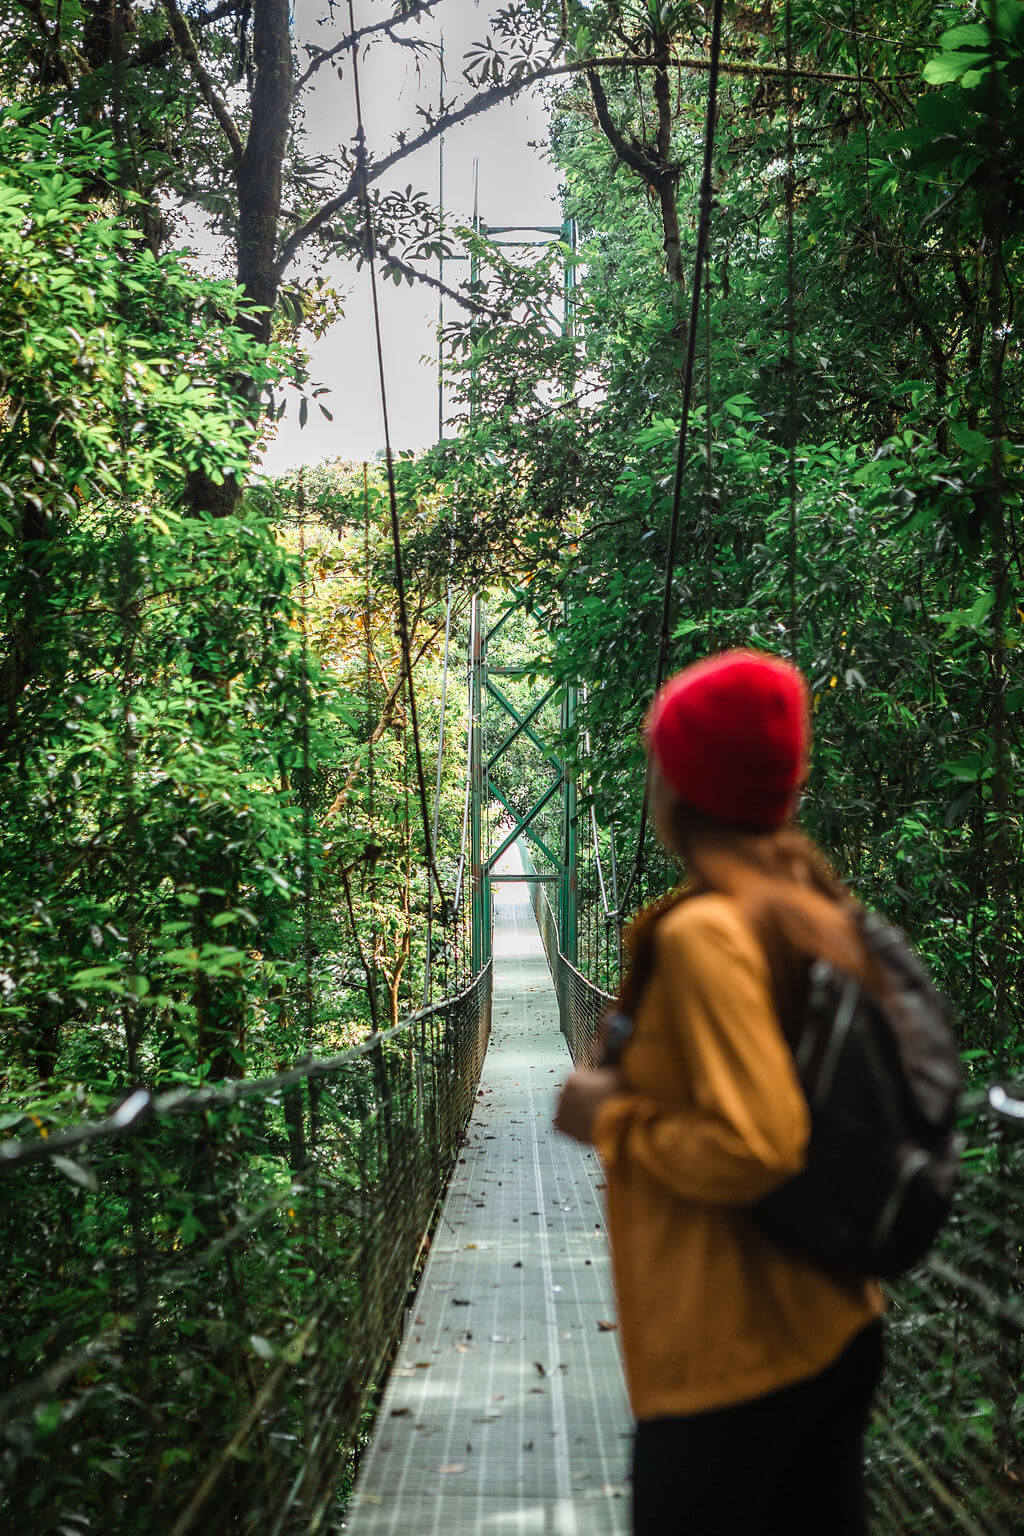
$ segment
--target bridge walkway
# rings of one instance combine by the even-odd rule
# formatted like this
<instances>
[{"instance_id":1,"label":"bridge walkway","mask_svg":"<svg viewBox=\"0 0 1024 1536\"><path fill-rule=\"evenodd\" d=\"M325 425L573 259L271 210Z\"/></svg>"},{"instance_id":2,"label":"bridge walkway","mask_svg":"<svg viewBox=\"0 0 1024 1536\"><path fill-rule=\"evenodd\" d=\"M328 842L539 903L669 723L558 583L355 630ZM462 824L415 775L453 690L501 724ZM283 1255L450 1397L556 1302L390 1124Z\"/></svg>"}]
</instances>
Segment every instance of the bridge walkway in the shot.
<instances>
[{"instance_id":1,"label":"bridge walkway","mask_svg":"<svg viewBox=\"0 0 1024 1536\"><path fill-rule=\"evenodd\" d=\"M508 883L495 886L493 1025L474 1113L367 1453L363 1460L345 1527L350 1536L624 1536L629 1529L628 1468L630 1423L619 1357L601 1197L601 1170L593 1154L560 1136L550 1127L555 1087L570 1067L547 963L525 885Z\"/></svg>"}]
</instances>

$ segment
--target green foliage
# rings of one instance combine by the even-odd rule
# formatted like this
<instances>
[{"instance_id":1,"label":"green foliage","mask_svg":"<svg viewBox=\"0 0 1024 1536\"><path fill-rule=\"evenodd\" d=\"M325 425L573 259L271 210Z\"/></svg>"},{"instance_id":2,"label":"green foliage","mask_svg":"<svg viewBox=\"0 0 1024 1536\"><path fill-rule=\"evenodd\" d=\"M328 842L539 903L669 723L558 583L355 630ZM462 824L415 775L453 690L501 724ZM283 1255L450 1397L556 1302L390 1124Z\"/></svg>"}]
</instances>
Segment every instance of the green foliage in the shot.
<instances>
[{"instance_id":1,"label":"green foliage","mask_svg":"<svg viewBox=\"0 0 1024 1536\"><path fill-rule=\"evenodd\" d=\"M1 1131L31 1137L108 1111L134 1083L170 1087L269 1070L357 1041L422 999L427 923L433 926L435 991L465 981L465 928L445 927L426 883L398 634L389 513L379 468L333 464L244 490L266 403L302 371L235 284L200 278L188 253L169 251L168 208L181 198L237 237L239 165L163 32L163 11L133 11L130 68L90 7L44 5L6 18L0 228L0 767L5 787L0 920ZM812 682L817 752L803 815L862 895L905 924L960 1007L971 1072L1020 1061L1022 927L1021 362L1015 321L1022 241L1024 37L1020 4L978 8L875 0L851 9L792 0L797 72L787 111L782 8L730 7L715 161L716 198L675 575L670 664L736 643L793 654ZM41 1395L12 1498L38 1527L45 1498L76 1529L85 1487L110 1528L151 1529L195 1487L205 1441L248 1421L268 1443L241 1448L224 1482L224 1526L259 1529L269 1481L292 1482L291 1435L317 1425L325 1378L371 1380L353 1325L390 1220L383 1170L395 1136L423 1131L417 1062L450 1073L419 1046L368 1056L329 1106L312 1091L161 1124L159 1138L33 1169L2 1237L22 1334L9 1342L26 1376L57 1357L77 1360L59 1398ZM506 660L529 670L550 645L557 684L582 684L576 725L559 746L580 776L582 966L610 986L618 956L592 846L623 887L633 863L644 764L640 726L653 683L678 430L683 307L665 272L664 203L609 144L582 80L553 90L552 149L582 241L568 315L561 243L525 263L467 230L487 310L447 330L448 384L465 409L460 436L396 467L427 768L447 718L439 810L441 882L451 894L459 868L466 719L458 666L441 713L445 601L451 592L452 657L464 653L468 592L528 593L531 620L506 629ZM692 240L707 77L695 55L707 18L695 4L532 1L500 8L466 75L487 93L550 59L671 49L689 61L669 74L670 146L661 170L676 189L684 249ZM326 169L297 157L286 205L315 253L365 252L352 193L321 221ZM192 16L204 67L249 134L248 22ZM437 255L436 214L413 192L374 195L383 261ZM644 71L607 69L603 89L623 141L650 157L659 135ZM322 279L280 297L278 329L325 325L336 301ZM508 756L507 800L522 813L551 776L522 737ZM153 1429L187 1404L197 1412L198 1440L159 1447ZM649 848L634 902L675 877ZM272 303L281 277L271 241L260 278ZM249 1411L271 1379L285 1383L266 1419ZM559 689L536 725L554 743ZM530 676L506 680L517 709L531 698ZM401 1265L389 1275L399 1311L409 1276ZM553 846L557 811L537 825Z\"/></svg>"},{"instance_id":2,"label":"green foliage","mask_svg":"<svg viewBox=\"0 0 1024 1536\"><path fill-rule=\"evenodd\" d=\"M9 793L0 846L6 900L0 918L0 1005L14 1052L6 1065L112 1089L135 1078L234 1060L245 1038L247 988L255 1001L265 980L261 948L284 919L284 899L300 890L298 810L278 781L282 764L294 759L294 735L302 700L316 713L291 622L294 569L265 520L191 518L180 509L187 473L234 476L247 464L256 431L239 428L243 366L249 394L290 366L283 351L257 345L237 327L242 305L234 285L197 279L181 257L155 256L117 214L119 150L104 130L35 126L27 113L7 110L0 238L3 418L0 422L0 493L8 510L2 529L0 700L5 722L0 752ZM212 1044L209 987L236 994L230 1041Z\"/></svg>"},{"instance_id":3,"label":"green foliage","mask_svg":"<svg viewBox=\"0 0 1024 1536\"><path fill-rule=\"evenodd\" d=\"M992 318L991 188L1001 188L1000 280L1012 305L1019 279L1019 7L998 9L998 101L993 93L988 29L947 7L858 7L857 29L793 5L799 84L794 122L793 295L787 273L785 82L777 76L726 77L716 138L716 197L675 577L672 667L727 644L750 644L795 655L814 689L816 753L803 815L863 896L909 927L961 1009L965 1040L994 1054L1020 1045L1022 778L1018 512L1022 494L1021 364L1016 339ZM568 752L582 764L601 828L615 830L620 871L632 869L644 756L639 728L653 682L677 438L682 331L678 298L666 281L658 204L605 138L583 85L567 84L553 95L553 150L582 239L571 334L559 334L556 253L510 283L498 253L480 252L489 297L507 318L463 327L450 359L472 412L460 447L444 450L454 500L471 484L478 534L484 506L509 576L524 580L555 635L555 675L588 685ZM672 84L682 226L692 228L705 84L699 75ZM633 143L651 145L651 99L627 74L606 72L609 111ZM782 22L747 14L735 24L753 54L776 69L783 52ZM586 870L585 929L599 900L596 870ZM634 899L674 874L656 861ZM994 425L994 365L1001 367L1002 425ZM936 84L935 46L958 63ZM631 11L621 27L649 32L651 19ZM796 496L789 493L790 442L796 465ZM933 144L941 120L948 154Z\"/></svg>"},{"instance_id":4,"label":"green foliage","mask_svg":"<svg viewBox=\"0 0 1024 1536\"><path fill-rule=\"evenodd\" d=\"M1016 0L1000 0L983 21L957 26L942 34L939 53L929 59L922 74L926 82L937 87L958 86L923 97L916 105L919 127L906 131L902 140L910 150L910 165L924 176L940 177L952 195L978 217L997 213L1007 232L1019 233L1024 210L1021 189L1024 184L1024 132L1021 127L1024 104L1024 6Z\"/></svg>"},{"instance_id":5,"label":"green foliage","mask_svg":"<svg viewBox=\"0 0 1024 1536\"><path fill-rule=\"evenodd\" d=\"M252 344L235 325L243 310L239 290L230 283L198 280L180 255L155 257L138 232L125 225L115 191L122 157L108 131L88 128L70 130L34 124L26 109L0 108L6 158L0 193L0 398L7 400L0 430L0 531L12 537L25 503L40 517L72 517L83 500L167 495L188 470L202 469L216 480L246 470L257 429L239 427L238 372L244 367L256 390L281 375L287 359Z\"/></svg>"}]
</instances>

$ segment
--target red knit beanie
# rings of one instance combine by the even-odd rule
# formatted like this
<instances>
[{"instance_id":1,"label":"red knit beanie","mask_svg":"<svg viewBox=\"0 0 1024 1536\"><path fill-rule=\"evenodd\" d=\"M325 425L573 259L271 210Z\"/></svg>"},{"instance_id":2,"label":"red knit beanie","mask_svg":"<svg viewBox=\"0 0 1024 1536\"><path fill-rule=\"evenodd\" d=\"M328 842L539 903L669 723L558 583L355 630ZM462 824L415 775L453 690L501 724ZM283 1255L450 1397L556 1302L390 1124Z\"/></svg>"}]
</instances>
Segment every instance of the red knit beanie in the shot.
<instances>
[{"instance_id":1,"label":"red knit beanie","mask_svg":"<svg viewBox=\"0 0 1024 1536\"><path fill-rule=\"evenodd\" d=\"M737 650L704 659L674 676L659 690L647 718L648 743L667 782L685 802L709 816L726 824L767 829L780 826L787 818L806 773L809 744L808 691L802 675L791 663L758 652Z\"/></svg>"}]
</instances>

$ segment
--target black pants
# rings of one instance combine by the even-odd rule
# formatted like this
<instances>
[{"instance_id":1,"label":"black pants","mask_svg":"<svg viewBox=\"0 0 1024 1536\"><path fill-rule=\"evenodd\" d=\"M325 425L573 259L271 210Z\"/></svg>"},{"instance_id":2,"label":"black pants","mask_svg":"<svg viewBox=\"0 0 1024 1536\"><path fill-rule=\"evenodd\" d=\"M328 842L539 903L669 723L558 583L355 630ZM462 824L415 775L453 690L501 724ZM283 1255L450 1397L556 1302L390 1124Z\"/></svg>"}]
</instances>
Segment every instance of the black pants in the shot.
<instances>
[{"instance_id":1,"label":"black pants","mask_svg":"<svg viewBox=\"0 0 1024 1536\"><path fill-rule=\"evenodd\" d=\"M815 1377L740 1405L695 1415L640 1421L636 1433L633 1480L634 1536L829 1536L866 1536L867 1526L863 1480L863 1443L866 1420L883 1364L881 1323L867 1327L832 1365Z\"/></svg>"}]
</instances>

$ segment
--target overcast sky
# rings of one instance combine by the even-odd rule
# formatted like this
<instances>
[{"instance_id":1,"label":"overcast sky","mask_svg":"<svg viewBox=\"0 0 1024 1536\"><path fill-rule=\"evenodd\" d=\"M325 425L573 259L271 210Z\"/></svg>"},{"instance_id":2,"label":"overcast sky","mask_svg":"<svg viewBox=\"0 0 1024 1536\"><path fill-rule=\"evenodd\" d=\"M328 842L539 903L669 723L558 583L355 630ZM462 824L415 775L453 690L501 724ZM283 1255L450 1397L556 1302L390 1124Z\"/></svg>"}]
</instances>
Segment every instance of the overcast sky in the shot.
<instances>
[{"instance_id":1,"label":"overcast sky","mask_svg":"<svg viewBox=\"0 0 1024 1536\"><path fill-rule=\"evenodd\" d=\"M330 457L369 458L384 446L368 275L340 265L335 279L345 296L345 315L311 351L311 381L327 385L332 393L322 397L335 419L329 424L314 407L304 430L298 427L298 400L293 398L263 465L271 473ZM538 95L531 94L451 131L444 140L445 215L469 223L473 204L474 160L479 160L479 215L487 225L560 224L556 173L544 157L548 119ZM394 449L425 447L437 437L436 293L422 287L395 287L390 281L380 285L389 407ZM439 70L434 60L421 56L419 79L412 51L382 43L360 60L360 77L370 154L391 150L397 132L422 126L415 105L438 102ZM465 47L488 33L489 0L450 0L438 7L437 19L406 30L437 41L443 29L450 94L466 86L459 79ZM306 125L320 151L350 138L356 125L350 68L340 82L327 67L324 83L306 103ZM401 163L390 184L403 189L408 185L437 201L439 161L436 143ZM324 0L295 0L295 38L325 42L340 35L337 25L326 34L316 21L324 12ZM356 26L375 20L380 8L357 0ZM455 286L466 268L462 264L446 267L446 280Z\"/></svg>"}]
</instances>

